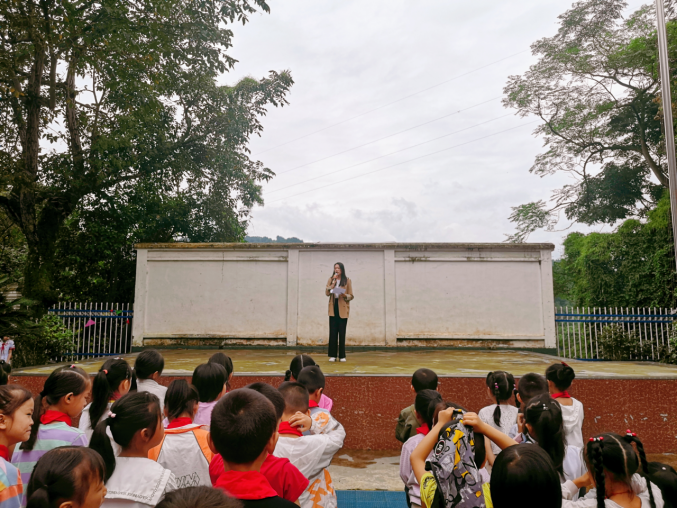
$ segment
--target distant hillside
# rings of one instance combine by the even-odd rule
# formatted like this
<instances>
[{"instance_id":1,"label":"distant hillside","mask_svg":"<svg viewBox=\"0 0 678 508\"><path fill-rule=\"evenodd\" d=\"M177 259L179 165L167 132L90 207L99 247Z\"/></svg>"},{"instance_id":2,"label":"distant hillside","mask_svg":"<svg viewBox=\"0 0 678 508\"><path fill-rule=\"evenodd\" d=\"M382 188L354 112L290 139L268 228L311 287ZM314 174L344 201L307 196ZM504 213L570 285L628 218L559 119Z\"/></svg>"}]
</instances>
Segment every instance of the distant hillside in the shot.
<instances>
[{"instance_id":1,"label":"distant hillside","mask_svg":"<svg viewBox=\"0 0 678 508\"><path fill-rule=\"evenodd\" d=\"M246 236L244 240L248 243L303 243L303 240L295 237L285 238L278 235L275 240L268 237L252 236Z\"/></svg>"}]
</instances>

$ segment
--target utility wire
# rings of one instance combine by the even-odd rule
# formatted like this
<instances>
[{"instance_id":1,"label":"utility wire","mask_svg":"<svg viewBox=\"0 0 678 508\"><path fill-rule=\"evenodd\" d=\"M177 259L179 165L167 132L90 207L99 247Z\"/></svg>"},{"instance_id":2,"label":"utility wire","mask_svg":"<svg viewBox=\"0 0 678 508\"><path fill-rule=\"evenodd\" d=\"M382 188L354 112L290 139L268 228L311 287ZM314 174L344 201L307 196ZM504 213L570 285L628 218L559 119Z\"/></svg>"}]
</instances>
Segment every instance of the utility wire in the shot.
<instances>
[{"instance_id":1,"label":"utility wire","mask_svg":"<svg viewBox=\"0 0 678 508\"><path fill-rule=\"evenodd\" d=\"M526 52L530 50L524 50L503 58L454 77L418 91L400 98L393 101L346 119L317 130L299 137L290 140L253 154L254 157L277 148L305 138L317 133L321 132L336 126L350 121L386 107L442 85L473 73L496 64L513 57Z\"/></svg>"},{"instance_id":2,"label":"utility wire","mask_svg":"<svg viewBox=\"0 0 678 508\"><path fill-rule=\"evenodd\" d=\"M305 183L322 178L328 175L347 170L394 154L408 150L449 136L461 132L489 123L513 114L514 113L509 113L478 124L474 125L425 141L370 159L338 170L293 184L267 192L267 194L271 194L277 192Z\"/></svg>"},{"instance_id":3,"label":"utility wire","mask_svg":"<svg viewBox=\"0 0 678 508\"><path fill-rule=\"evenodd\" d=\"M301 192L293 195L273 200L270 203L292 198L307 193L312 192L326 188L330 186L349 181L394 167L417 160L468 144L504 133L513 130L538 122L535 120L521 125L500 131L499 132L478 138L440 150L423 155L409 160L394 164L372 171L329 184L306 191Z\"/></svg>"},{"instance_id":4,"label":"utility wire","mask_svg":"<svg viewBox=\"0 0 678 508\"><path fill-rule=\"evenodd\" d=\"M342 151L305 164L288 169L277 173L277 176L314 164L357 149L383 140L397 135L417 128L437 121L460 113L476 107L493 101L502 97L498 96L489 100L458 110L448 114L411 127L383 137L365 143Z\"/></svg>"}]
</instances>

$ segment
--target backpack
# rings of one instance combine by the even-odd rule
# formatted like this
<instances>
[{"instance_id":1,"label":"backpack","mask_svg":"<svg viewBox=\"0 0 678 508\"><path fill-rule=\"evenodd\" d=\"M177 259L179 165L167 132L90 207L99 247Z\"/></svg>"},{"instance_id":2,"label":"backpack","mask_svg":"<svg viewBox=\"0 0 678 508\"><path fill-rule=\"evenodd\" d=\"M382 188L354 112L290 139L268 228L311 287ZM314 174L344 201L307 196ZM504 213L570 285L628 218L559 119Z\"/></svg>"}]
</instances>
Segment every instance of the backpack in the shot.
<instances>
[{"instance_id":1,"label":"backpack","mask_svg":"<svg viewBox=\"0 0 678 508\"><path fill-rule=\"evenodd\" d=\"M440 432L438 441L433 450L431 459L426 463L426 469L432 472L437 484L433 505L440 508L486 508L485 499L483 493L481 475L475 462L474 451L474 431L461 423L463 412L459 410L455 410L453 418L445 428Z\"/></svg>"}]
</instances>

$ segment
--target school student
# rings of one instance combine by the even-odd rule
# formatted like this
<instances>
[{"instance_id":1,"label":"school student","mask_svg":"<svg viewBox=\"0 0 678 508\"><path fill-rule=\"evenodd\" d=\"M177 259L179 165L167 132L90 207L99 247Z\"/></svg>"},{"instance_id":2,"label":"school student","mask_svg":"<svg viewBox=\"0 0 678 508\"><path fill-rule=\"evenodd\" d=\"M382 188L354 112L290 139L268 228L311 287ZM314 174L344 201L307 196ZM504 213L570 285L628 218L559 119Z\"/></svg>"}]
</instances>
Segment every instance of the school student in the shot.
<instances>
[{"instance_id":1,"label":"school student","mask_svg":"<svg viewBox=\"0 0 678 508\"><path fill-rule=\"evenodd\" d=\"M33 422L34 401L30 392L21 386L15 385L0 386L0 508L17 508L21 506L24 490L24 486L18 469L10 463L9 450L19 443L29 439Z\"/></svg>"},{"instance_id":2,"label":"school student","mask_svg":"<svg viewBox=\"0 0 678 508\"><path fill-rule=\"evenodd\" d=\"M232 359L228 356L221 352L217 352L208 359L208 363L216 363L223 366L226 371L226 393L231 390L230 382L233 376L234 372L234 367Z\"/></svg>"},{"instance_id":3,"label":"school student","mask_svg":"<svg viewBox=\"0 0 678 508\"><path fill-rule=\"evenodd\" d=\"M285 409L279 428L280 436L273 455L289 459L309 481L309 485L299 498L299 503L302 508L336 508L337 500L329 471L327 470L335 453L340 450L343 445L346 433L342 425L333 418L330 413L324 413L323 421L309 419L309 393L305 386L297 382L285 382L278 388L285 401ZM311 435L303 435L303 430L310 424Z\"/></svg>"},{"instance_id":4,"label":"school student","mask_svg":"<svg viewBox=\"0 0 678 508\"><path fill-rule=\"evenodd\" d=\"M287 459L268 454L262 464L260 471L266 478L279 497L295 502L308 486L309 480ZM262 394L273 404L276 414L277 426L280 426L285 407L284 399L278 390L263 382L258 382L245 386ZM210 478L214 486L224 469L224 461L220 454L215 454L210 464Z\"/></svg>"},{"instance_id":5,"label":"school student","mask_svg":"<svg viewBox=\"0 0 678 508\"><path fill-rule=\"evenodd\" d=\"M642 465L642 473L649 475L648 464L642 443L636 435L629 430L625 436L612 433L605 433L589 439L584 450L589 472L573 481L568 481L562 485L563 508L618 508L622 507L663 508L664 502L660 489L636 472ZM580 488L592 487L585 496L575 501L571 501L578 493Z\"/></svg>"},{"instance_id":6,"label":"school student","mask_svg":"<svg viewBox=\"0 0 678 508\"><path fill-rule=\"evenodd\" d=\"M220 399L214 408L210 428L210 446L213 452L221 454L226 468L220 475L215 486L241 501L245 508L293 508L295 504L278 496L264 475L259 471L267 456L275 449L278 436L276 425L277 420L273 404L263 395L251 389L241 388L230 392Z\"/></svg>"},{"instance_id":7,"label":"school student","mask_svg":"<svg viewBox=\"0 0 678 508\"><path fill-rule=\"evenodd\" d=\"M161 502L155 508L242 508L242 504L237 500L229 496L221 490L203 486L196 487L188 487L176 490L167 494Z\"/></svg>"},{"instance_id":8,"label":"school student","mask_svg":"<svg viewBox=\"0 0 678 508\"><path fill-rule=\"evenodd\" d=\"M517 417L517 422L511 429L508 434L510 437L515 438L516 442L520 443L527 442L531 442L529 435L525 430L524 425L524 419L525 403L534 397L549 392L548 385L545 377L536 373L529 373L521 376L515 391L516 405L519 410Z\"/></svg>"},{"instance_id":9,"label":"school student","mask_svg":"<svg viewBox=\"0 0 678 508\"><path fill-rule=\"evenodd\" d=\"M161 353L154 349L146 349L139 353L134 364L134 373L131 390L135 390L139 392L148 392L157 396L160 402L161 412L163 411L165 396L167 388L159 383L164 367L164 358Z\"/></svg>"},{"instance_id":10,"label":"school student","mask_svg":"<svg viewBox=\"0 0 678 508\"><path fill-rule=\"evenodd\" d=\"M302 369L299 374L298 378L298 382L307 388L309 395L309 409L312 420L317 423L319 431L323 432L325 428L330 422L330 412L320 407L319 403L326 385L325 377L319 366L310 366ZM310 430L305 433L310 433Z\"/></svg>"},{"instance_id":11,"label":"school student","mask_svg":"<svg viewBox=\"0 0 678 508\"><path fill-rule=\"evenodd\" d=\"M285 374L284 381L297 381L299 374L304 367L317 365L311 356L304 354L299 354L294 357L290 363L290 367ZM323 392L317 405L321 408L331 412L333 405L333 400L324 393Z\"/></svg>"},{"instance_id":12,"label":"school student","mask_svg":"<svg viewBox=\"0 0 678 508\"><path fill-rule=\"evenodd\" d=\"M570 395L568 391L570 388L575 377L575 372L567 363L561 362L562 363L550 365L546 370L546 378L548 381L548 388L551 395L561 406L565 436L568 445L583 448L582 428L584 417L584 408L582 403Z\"/></svg>"},{"instance_id":13,"label":"school student","mask_svg":"<svg viewBox=\"0 0 678 508\"><path fill-rule=\"evenodd\" d=\"M11 364L0 359L0 386L9 384L10 378L9 380L12 369Z\"/></svg>"},{"instance_id":14,"label":"school student","mask_svg":"<svg viewBox=\"0 0 678 508\"><path fill-rule=\"evenodd\" d=\"M210 426L211 414L214 407L226 392L226 382L228 378L225 367L217 363L207 363L196 366L192 378L192 385L195 386L199 394L199 401L198 410L194 418L194 423L205 426Z\"/></svg>"},{"instance_id":15,"label":"school student","mask_svg":"<svg viewBox=\"0 0 678 508\"><path fill-rule=\"evenodd\" d=\"M396 438L403 443L416 434L416 429L420 426L419 421L416 416L414 403L412 405L402 410L399 416L395 432ZM411 379L411 384L410 389L415 395L422 390L427 389L434 390L438 390L438 378L435 372L426 368L421 368L415 371Z\"/></svg>"},{"instance_id":16,"label":"school student","mask_svg":"<svg viewBox=\"0 0 678 508\"><path fill-rule=\"evenodd\" d=\"M494 508L513 508L518 505L522 508L561 508L562 500L560 479L547 453L539 447L524 443L506 448L496 457L492 471L490 486L491 497Z\"/></svg>"},{"instance_id":17,"label":"school student","mask_svg":"<svg viewBox=\"0 0 678 508\"><path fill-rule=\"evenodd\" d=\"M12 356L15 349L15 343L9 336L5 336L2 338L2 342L0 342L0 360L3 360L11 365L12 360Z\"/></svg>"},{"instance_id":18,"label":"school student","mask_svg":"<svg viewBox=\"0 0 678 508\"><path fill-rule=\"evenodd\" d=\"M415 396L415 414L420 425L416 430L417 434L406 441L401 450L400 463L400 477L405 485L410 507L419 508L421 504L420 496L419 485L414 476L410 462L410 456L412 452L433 426L433 413L431 409L435 408L435 404L442 400L440 393L434 390L422 390Z\"/></svg>"},{"instance_id":19,"label":"school student","mask_svg":"<svg viewBox=\"0 0 678 508\"><path fill-rule=\"evenodd\" d=\"M486 377L487 392L490 399L494 400L494 404L482 408L478 413L478 415L482 421L496 429L508 435L517 420L518 410L515 406L510 404L510 400L516 387L513 375L504 371L496 371L488 373ZM492 443L491 450L494 455L498 454L501 450L497 444ZM488 470L491 470L491 462L488 466Z\"/></svg>"},{"instance_id":20,"label":"school student","mask_svg":"<svg viewBox=\"0 0 678 508\"><path fill-rule=\"evenodd\" d=\"M97 424L106 417L112 403L130 391L132 375L132 370L126 360L119 358L113 358L105 361L94 378L92 385L92 402L85 407L79 422L78 428L86 434L89 442Z\"/></svg>"},{"instance_id":21,"label":"school student","mask_svg":"<svg viewBox=\"0 0 678 508\"><path fill-rule=\"evenodd\" d=\"M199 396L197 390L183 379L178 379L171 382L165 396L164 412L169 421L169 425L165 429L165 434L160 444L149 451L148 457L173 473L176 479L177 489L189 486L211 486L209 467L213 454L209 447L208 438L208 432L192 422L198 409Z\"/></svg>"},{"instance_id":22,"label":"school student","mask_svg":"<svg viewBox=\"0 0 678 508\"><path fill-rule=\"evenodd\" d=\"M102 504L107 491L104 483L105 473L105 468L103 460L100 455L90 448L67 446L51 450L41 457L36 466L27 487L28 508L99 508Z\"/></svg>"},{"instance_id":23,"label":"school student","mask_svg":"<svg viewBox=\"0 0 678 508\"><path fill-rule=\"evenodd\" d=\"M73 365L58 368L52 372L45 382L42 390L34 400L33 424L29 439L22 443L17 451L15 450L11 461L20 471L23 484L27 486L36 463L45 453L54 448L71 445L76 446L87 446L88 442L86 434L81 430L72 426L72 419L81 414L91 393L91 383L89 375L82 369Z\"/></svg>"},{"instance_id":24,"label":"school student","mask_svg":"<svg viewBox=\"0 0 678 508\"><path fill-rule=\"evenodd\" d=\"M158 398L149 392L128 393L113 404L106 418L97 425L91 439L90 448L98 452L104 460L106 476L105 480L107 492L103 506L107 508L145 508L156 505L165 493L176 489L176 481L173 473L148 457L149 451L161 443L164 433ZM119 456L115 456L107 431L108 429L121 450Z\"/></svg>"}]
</instances>

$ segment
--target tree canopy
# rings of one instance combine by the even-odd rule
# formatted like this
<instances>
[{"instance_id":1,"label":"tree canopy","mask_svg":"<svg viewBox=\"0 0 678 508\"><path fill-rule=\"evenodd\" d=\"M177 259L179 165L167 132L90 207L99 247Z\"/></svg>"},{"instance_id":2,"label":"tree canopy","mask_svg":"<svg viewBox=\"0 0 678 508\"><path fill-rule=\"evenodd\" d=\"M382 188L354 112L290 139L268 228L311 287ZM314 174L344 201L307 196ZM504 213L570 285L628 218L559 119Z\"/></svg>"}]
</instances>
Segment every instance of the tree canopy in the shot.
<instances>
[{"instance_id":1,"label":"tree canopy","mask_svg":"<svg viewBox=\"0 0 678 508\"><path fill-rule=\"evenodd\" d=\"M660 88L658 68L658 55L654 6L643 6L627 18L622 17L626 3L621 0L583 0L573 4L572 8L559 16L560 26L556 36L541 39L532 45L532 53L540 59L522 76L510 76L504 90L504 106L516 109L520 116L535 115L543 121L533 133L543 137L546 150L537 156L529 171L541 177L564 172L573 182L555 190L549 201L541 200L514 207L510 220L516 224L516 232L508 237L509 241L523 241L538 228L553 230L562 212L570 221L588 224L612 224L629 217L643 217L655 207L663 189L668 187L668 172L660 110ZM672 83L674 94L676 81L676 18L673 10L667 24Z\"/></svg>"},{"instance_id":2,"label":"tree canopy","mask_svg":"<svg viewBox=\"0 0 678 508\"><path fill-rule=\"evenodd\" d=\"M263 0L232 0L217 3L198 0L88 1L29 0L0 2L0 205L6 217L24 236L26 249L23 294L46 307L59 298L54 282L58 273L68 273L56 252L69 252L69 247L107 238L111 241L87 247L100 249L99 263L108 249L128 250L120 256L129 256L131 240L163 239L242 240L252 205L262 202L259 182L270 179L274 172L249 157L248 138L263 131L259 120L269 106L282 106L293 81L288 71L274 72L262 79L244 78L232 86L219 85L217 79L236 63L226 52L232 45L231 23L246 22L251 13L270 10ZM76 263L71 265L81 271L87 266Z\"/></svg>"}]
</instances>

